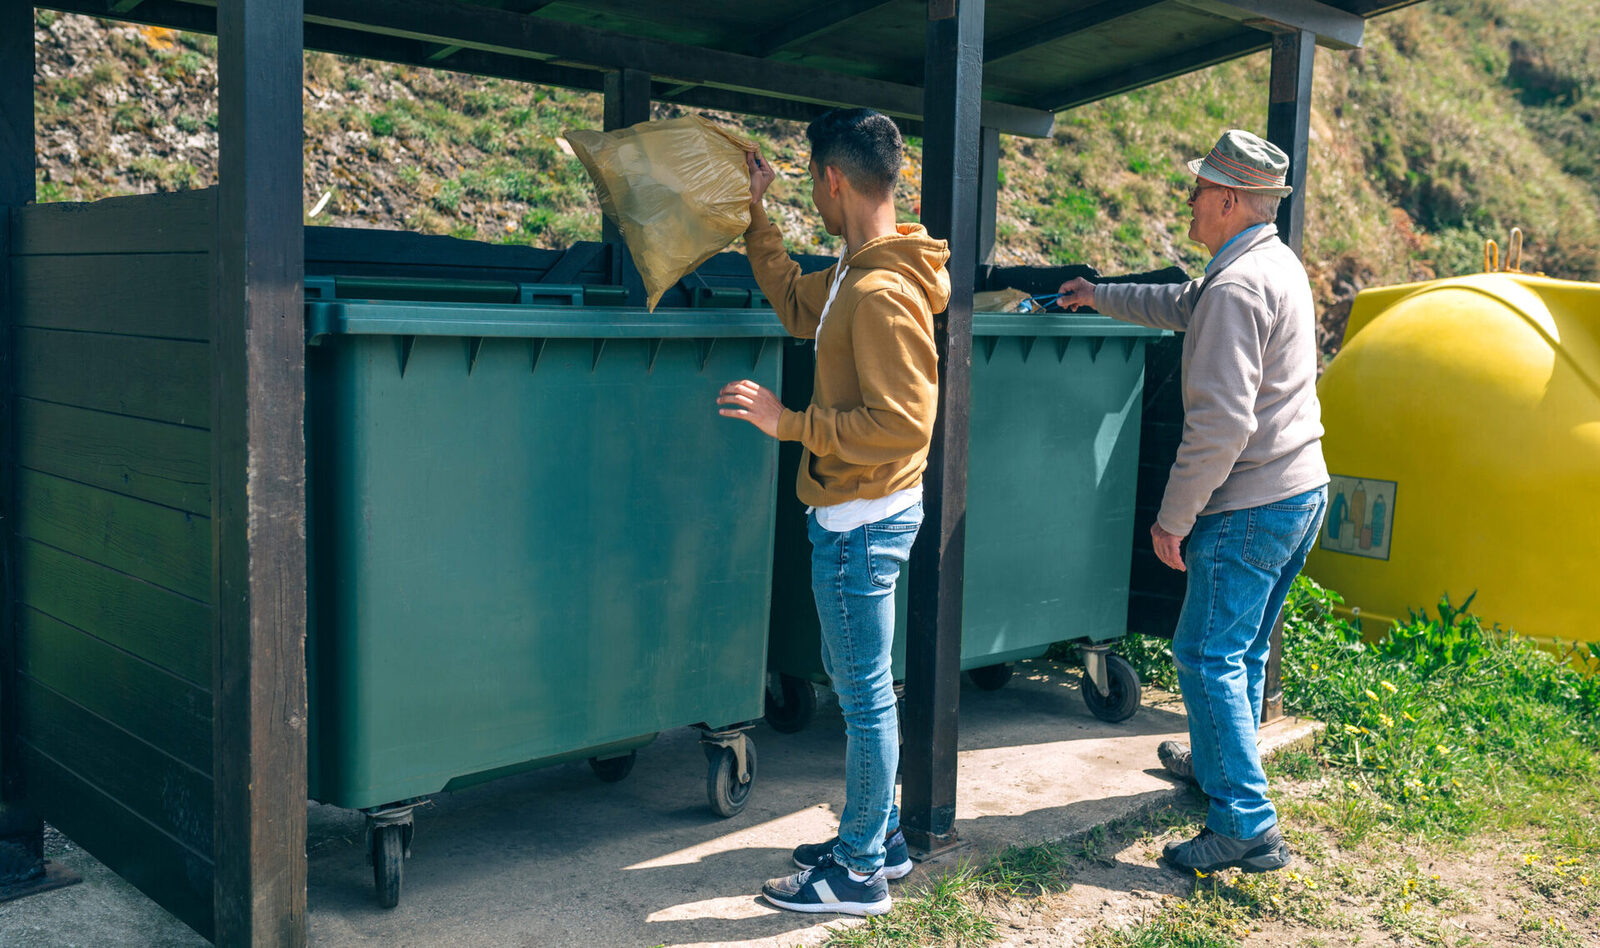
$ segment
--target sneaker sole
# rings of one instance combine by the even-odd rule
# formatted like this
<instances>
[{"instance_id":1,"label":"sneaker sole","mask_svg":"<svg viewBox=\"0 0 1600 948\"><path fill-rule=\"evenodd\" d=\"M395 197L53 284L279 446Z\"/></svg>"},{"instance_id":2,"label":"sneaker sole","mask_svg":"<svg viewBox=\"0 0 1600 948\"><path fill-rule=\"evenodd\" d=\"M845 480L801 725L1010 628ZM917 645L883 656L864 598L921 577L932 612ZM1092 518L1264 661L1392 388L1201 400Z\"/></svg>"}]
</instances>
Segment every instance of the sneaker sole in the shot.
<instances>
[{"instance_id":1,"label":"sneaker sole","mask_svg":"<svg viewBox=\"0 0 1600 948\"><path fill-rule=\"evenodd\" d=\"M1287 867L1293 863L1293 854L1271 854L1263 856L1244 858L1202 869L1181 865L1162 856L1158 861L1169 869L1185 874L1191 874L1197 871L1208 873L1236 867L1246 873L1255 874L1277 871Z\"/></svg>"},{"instance_id":2,"label":"sneaker sole","mask_svg":"<svg viewBox=\"0 0 1600 948\"><path fill-rule=\"evenodd\" d=\"M835 903L806 903L785 901L763 892L761 896L774 906L787 910L805 913L821 914L825 913L861 916L876 916L888 913L892 907L892 900L886 898L883 902L871 903L841 902Z\"/></svg>"},{"instance_id":3,"label":"sneaker sole","mask_svg":"<svg viewBox=\"0 0 1600 948\"><path fill-rule=\"evenodd\" d=\"M883 872L886 879L891 881L900 879L910 874L916 866L912 860L908 859L902 863L895 865L885 865ZM791 859L795 866L803 870L814 869L815 865L808 865L797 859Z\"/></svg>"}]
</instances>

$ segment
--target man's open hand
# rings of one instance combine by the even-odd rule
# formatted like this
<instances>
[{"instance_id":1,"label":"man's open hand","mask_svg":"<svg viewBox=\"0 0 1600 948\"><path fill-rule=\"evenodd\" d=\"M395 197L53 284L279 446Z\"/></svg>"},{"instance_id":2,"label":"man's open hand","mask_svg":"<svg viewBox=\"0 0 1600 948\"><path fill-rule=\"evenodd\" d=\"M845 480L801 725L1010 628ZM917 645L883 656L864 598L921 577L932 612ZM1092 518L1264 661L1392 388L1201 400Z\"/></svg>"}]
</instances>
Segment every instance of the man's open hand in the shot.
<instances>
[{"instance_id":1,"label":"man's open hand","mask_svg":"<svg viewBox=\"0 0 1600 948\"><path fill-rule=\"evenodd\" d=\"M1157 522L1151 526L1151 534L1155 553L1162 562L1171 568L1181 572L1187 570L1181 556L1181 544L1183 537L1177 536L1163 529Z\"/></svg>"},{"instance_id":2,"label":"man's open hand","mask_svg":"<svg viewBox=\"0 0 1600 948\"><path fill-rule=\"evenodd\" d=\"M717 402L721 416L747 420L769 436L776 438L779 418L783 410L782 404L774 393L749 379L726 384L720 392Z\"/></svg>"},{"instance_id":3,"label":"man's open hand","mask_svg":"<svg viewBox=\"0 0 1600 948\"><path fill-rule=\"evenodd\" d=\"M761 206L765 192L776 177L776 172L770 162L765 161L758 150L746 153L747 166L750 170L751 208Z\"/></svg>"}]
</instances>

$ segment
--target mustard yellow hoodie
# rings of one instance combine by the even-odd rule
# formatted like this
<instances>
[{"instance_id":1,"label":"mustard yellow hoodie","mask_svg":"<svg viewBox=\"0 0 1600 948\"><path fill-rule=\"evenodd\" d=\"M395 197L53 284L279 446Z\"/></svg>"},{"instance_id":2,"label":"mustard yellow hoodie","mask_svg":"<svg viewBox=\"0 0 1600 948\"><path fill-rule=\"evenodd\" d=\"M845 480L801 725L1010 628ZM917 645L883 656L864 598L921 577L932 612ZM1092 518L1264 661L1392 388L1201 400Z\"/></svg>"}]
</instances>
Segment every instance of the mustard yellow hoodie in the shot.
<instances>
[{"instance_id":1,"label":"mustard yellow hoodie","mask_svg":"<svg viewBox=\"0 0 1600 948\"><path fill-rule=\"evenodd\" d=\"M804 448L797 480L797 497L808 506L828 506L853 500L876 499L919 483L925 467L937 406L938 373L932 316L946 308L950 293L947 242L931 238L920 224L897 224L897 233L873 240L845 258L846 273L818 334L818 324L839 264L817 273L804 274L783 248L780 231L758 209L745 236L753 274L790 335L817 340L813 397L805 411L784 410L778 424L778 439L801 442Z\"/></svg>"}]
</instances>

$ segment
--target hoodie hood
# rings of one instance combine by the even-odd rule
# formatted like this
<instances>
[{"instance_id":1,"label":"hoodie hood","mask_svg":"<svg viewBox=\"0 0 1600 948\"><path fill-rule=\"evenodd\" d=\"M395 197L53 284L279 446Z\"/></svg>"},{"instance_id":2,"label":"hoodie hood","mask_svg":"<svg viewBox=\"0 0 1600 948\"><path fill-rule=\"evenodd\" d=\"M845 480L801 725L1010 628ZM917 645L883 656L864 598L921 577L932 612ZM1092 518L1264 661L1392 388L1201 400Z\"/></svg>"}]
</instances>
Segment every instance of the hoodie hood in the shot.
<instances>
[{"instance_id":1,"label":"hoodie hood","mask_svg":"<svg viewBox=\"0 0 1600 948\"><path fill-rule=\"evenodd\" d=\"M937 313L946 309L950 296L950 280L945 266L950 256L947 241L930 237L924 225L916 223L896 224L896 233L872 240L843 262L852 270L876 269L893 271L922 289L929 302L931 312Z\"/></svg>"}]
</instances>

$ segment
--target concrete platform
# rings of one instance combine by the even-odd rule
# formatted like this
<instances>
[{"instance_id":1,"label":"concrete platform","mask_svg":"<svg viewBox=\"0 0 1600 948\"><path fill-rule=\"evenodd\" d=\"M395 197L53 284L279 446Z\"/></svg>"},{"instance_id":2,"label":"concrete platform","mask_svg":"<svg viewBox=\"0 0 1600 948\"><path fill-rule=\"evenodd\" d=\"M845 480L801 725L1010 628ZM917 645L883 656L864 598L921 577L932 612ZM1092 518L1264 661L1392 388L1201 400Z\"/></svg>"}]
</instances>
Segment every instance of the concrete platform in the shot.
<instances>
[{"instance_id":1,"label":"concrete platform","mask_svg":"<svg viewBox=\"0 0 1600 948\"><path fill-rule=\"evenodd\" d=\"M400 906L388 911L375 906L360 814L314 805L310 814L309 918L312 944L334 946L763 946L817 945L840 919L778 912L753 896L764 879L788 872L791 847L833 835L842 804L843 734L838 708L824 692L815 722L803 733L783 736L763 726L755 730L759 778L745 812L730 820L717 819L705 804L706 763L693 731L671 731L640 751L633 774L617 785L599 782L584 763L561 765L442 796L419 812L412 856L406 863ZM1162 740L1186 735L1181 703L1171 696L1147 691L1146 705L1131 721L1109 726L1090 715L1078 691L1078 672L1041 662L1024 664L1006 688L993 693L963 685L957 850L920 866L911 881L1012 844L1062 838L1184 793L1156 767L1155 746ZM205 944L196 935L70 844L56 843L51 858L86 875L85 884L0 906L0 944L21 946ZM1290 719L1264 730L1262 746L1272 749L1309 738L1314 727Z\"/></svg>"}]
</instances>

